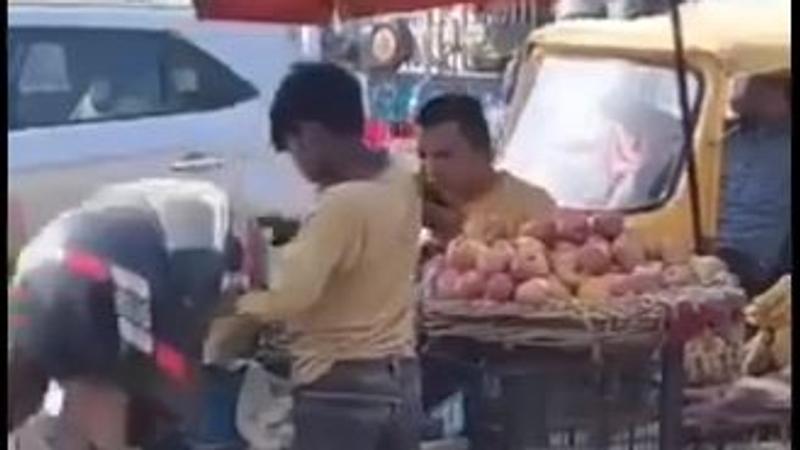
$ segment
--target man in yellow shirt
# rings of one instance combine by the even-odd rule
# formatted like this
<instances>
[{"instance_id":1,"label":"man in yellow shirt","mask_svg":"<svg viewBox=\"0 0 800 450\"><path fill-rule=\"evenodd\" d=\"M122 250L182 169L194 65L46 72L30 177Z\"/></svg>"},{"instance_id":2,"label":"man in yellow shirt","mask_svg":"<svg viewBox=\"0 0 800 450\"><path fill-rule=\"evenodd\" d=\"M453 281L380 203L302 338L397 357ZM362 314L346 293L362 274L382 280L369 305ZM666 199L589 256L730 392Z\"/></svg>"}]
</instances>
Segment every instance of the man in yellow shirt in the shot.
<instances>
[{"instance_id":1,"label":"man in yellow shirt","mask_svg":"<svg viewBox=\"0 0 800 450\"><path fill-rule=\"evenodd\" d=\"M237 301L236 315L260 322L285 321L292 336L294 398L295 450L337 450L418 449L421 413L420 376L415 351L413 276L418 255L416 243L421 227L421 202L415 176L384 153L370 152L361 142L364 120L359 83L351 74L332 64L298 64L281 84L271 108L272 138L277 149L288 150L305 177L320 187L320 198L315 212L283 251L281 271L268 290L252 292Z\"/></svg>"},{"instance_id":2,"label":"man in yellow shirt","mask_svg":"<svg viewBox=\"0 0 800 450\"><path fill-rule=\"evenodd\" d=\"M422 164L422 173L429 188L424 209L425 224L441 239L447 240L460 232L475 236L483 234L489 226L498 219L513 229L528 220L546 218L554 212L556 205L547 192L504 171L497 171L492 164L494 155L487 123L479 101L467 95L447 94L432 100L421 109L417 120L422 129L419 145L419 154Z\"/></svg>"}]
</instances>

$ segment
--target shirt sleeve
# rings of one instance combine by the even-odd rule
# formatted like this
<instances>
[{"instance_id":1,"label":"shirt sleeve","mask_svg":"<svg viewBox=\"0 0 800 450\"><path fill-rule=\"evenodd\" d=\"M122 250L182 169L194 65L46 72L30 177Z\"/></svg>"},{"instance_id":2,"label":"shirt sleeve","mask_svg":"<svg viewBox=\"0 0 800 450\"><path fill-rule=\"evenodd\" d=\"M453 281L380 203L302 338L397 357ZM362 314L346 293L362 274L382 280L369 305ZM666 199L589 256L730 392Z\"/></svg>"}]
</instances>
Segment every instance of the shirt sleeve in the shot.
<instances>
[{"instance_id":1,"label":"shirt sleeve","mask_svg":"<svg viewBox=\"0 0 800 450\"><path fill-rule=\"evenodd\" d=\"M557 204L553 198L545 189L531 185L526 191L525 198L519 201L526 203L535 217L540 218L550 217L557 211Z\"/></svg>"},{"instance_id":2,"label":"shirt sleeve","mask_svg":"<svg viewBox=\"0 0 800 450\"><path fill-rule=\"evenodd\" d=\"M288 319L308 309L318 301L325 285L333 272L340 270L349 270L360 251L364 224L357 199L354 199L348 190L340 190L327 192L321 199L318 209L301 230L295 240L285 246L283 251L280 275L270 290L248 293L237 301L237 314L250 315L263 322L275 321Z\"/></svg>"}]
</instances>

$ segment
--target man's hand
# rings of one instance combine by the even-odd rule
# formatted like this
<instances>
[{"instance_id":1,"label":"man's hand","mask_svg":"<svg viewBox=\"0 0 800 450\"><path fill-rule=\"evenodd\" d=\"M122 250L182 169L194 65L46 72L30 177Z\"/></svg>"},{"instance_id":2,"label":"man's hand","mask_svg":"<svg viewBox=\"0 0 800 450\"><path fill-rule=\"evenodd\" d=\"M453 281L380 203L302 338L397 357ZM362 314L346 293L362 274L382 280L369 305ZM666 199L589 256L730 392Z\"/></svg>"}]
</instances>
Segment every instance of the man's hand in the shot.
<instances>
[{"instance_id":1,"label":"man's hand","mask_svg":"<svg viewBox=\"0 0 800 450\"><path fill-rule=\"evenodd\" d=\"M446 242L461 233L464 217L459 208L460 203L458 199L446 191L440 189L427 179L424 173L418 173L417 178L420 188L420 192L423 202L422 215L423 226L429 229L437 240Z\"/></svg>"},{"instance_id":2,"label":"man's hand","mask_svg":"<svg viewBox=\"0 0 800 450\"><path fill-rule=\"evenodd\" d=\"M255 354L259 335L264 325L252 317L240 315L232 315L215 319L211 324L207 338L204 344L204 359L205 363L222 364L240 358L250 358Z\"/></svg>"},{"instance_id":3,"label":"man's hand","mask_svg":"<svg viewBox=\"0 0 800 450\"><path fill-rule=\"evenodd\" d=\"M428 200L423 200L423 226L429 228L437 239L444 241L448 241L460 234L464 218L463 214L455 208L441 205Z\"/></svg>"}]
</instances>

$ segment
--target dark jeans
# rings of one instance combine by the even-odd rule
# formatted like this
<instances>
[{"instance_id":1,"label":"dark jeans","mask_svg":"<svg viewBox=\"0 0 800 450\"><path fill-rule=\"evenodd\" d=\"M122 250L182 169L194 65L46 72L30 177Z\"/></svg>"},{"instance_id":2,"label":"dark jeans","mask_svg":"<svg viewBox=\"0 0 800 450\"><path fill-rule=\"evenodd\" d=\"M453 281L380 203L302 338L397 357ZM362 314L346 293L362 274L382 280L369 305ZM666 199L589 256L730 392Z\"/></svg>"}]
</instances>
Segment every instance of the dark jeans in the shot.
<instances>
[{"instance_id":1,"label":"dark jeans","mask_svg":"<svg viewBox=\"0 0 800 450\"><path fill-rule=\"evenodd\" d=\"M294 450L416 450L420 448L420 438L422 419L420 373L418 360L409 358L339 362L326 374L318 380L295 389L293 414L295 429Z\"/></svg>"},{"instance_id":2,"label":"dark jeans","mask_svg":"<svg viewBox=\"0 0 800 450\"><path fill-rule=\"evenodd\" d=\"M749 297L753 297L762 293L772 285L779 277L783 273L777 274L782 268L772 268L766 267L754 258L736 249L728 247L722 247L717 252L718 256L728 265L731 272L738 277L741 285Z\"/></svg>"}]
</instances>

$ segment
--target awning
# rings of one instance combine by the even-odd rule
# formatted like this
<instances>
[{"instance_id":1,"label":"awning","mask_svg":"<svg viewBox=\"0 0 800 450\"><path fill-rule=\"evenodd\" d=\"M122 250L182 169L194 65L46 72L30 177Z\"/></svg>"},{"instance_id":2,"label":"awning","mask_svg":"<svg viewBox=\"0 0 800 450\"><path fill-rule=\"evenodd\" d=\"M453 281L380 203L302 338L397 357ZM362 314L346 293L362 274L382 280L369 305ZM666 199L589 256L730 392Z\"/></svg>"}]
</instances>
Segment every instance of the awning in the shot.
<instances>
[{"instance_id":1,"label":"awning","mask_svg":"<svg viewBox=\"0 0 800 450\"><path fill-rule=\"evenodd\" d=\"M330 22L334 16L334 12L343 19L409 11L462 4L472 4L480 6L513 1L511 0L193 0L199 17L205 19L271 22L310 23L322 24Z\"/></svg>"}]
</instances>

